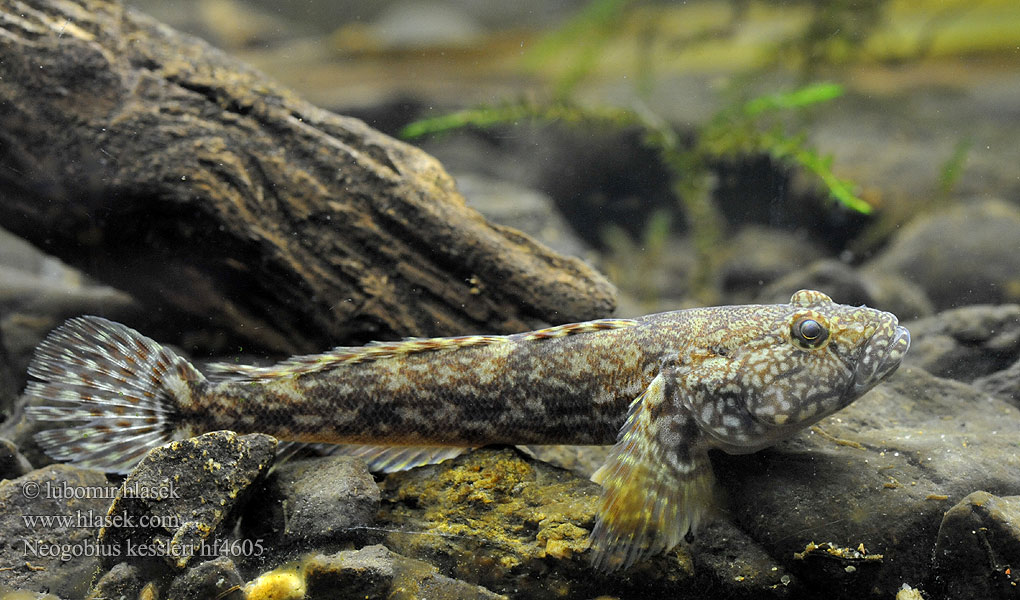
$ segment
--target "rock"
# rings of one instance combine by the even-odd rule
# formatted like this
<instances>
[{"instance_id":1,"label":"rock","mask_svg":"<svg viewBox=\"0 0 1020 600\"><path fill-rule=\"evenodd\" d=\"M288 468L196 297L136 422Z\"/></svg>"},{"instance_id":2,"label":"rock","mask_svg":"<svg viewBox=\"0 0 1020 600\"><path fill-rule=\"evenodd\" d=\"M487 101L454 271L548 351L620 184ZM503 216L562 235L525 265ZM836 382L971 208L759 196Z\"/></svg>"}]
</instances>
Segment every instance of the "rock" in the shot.
<instances>
[{"instance_id":1,"label":"rock","mask_svg":"<svg viewBox=\"0 0 1020 600\"><path fill-rule=\"evenodd\" d=\"M193 25L205 39L209 40L217 47L223 49L266 48L284 42L295 34L293 23L287 21L276 11L262 10L250 3L239 0L203 0L182 10L174 11L163 4L163 10L169 12L185 13L195 19L188 25ZM161 16L149 12L157 18Z\"/></svg>"},{"instance_id":2,"label":"rock","mask_svg":"<svg viewBox=\"0 0 1020 600\"><path fill-rule=\"evenodd\" d=\"M62 263L48 256L29 243L0 226L0 266L21 272L30 273L38 273L47 272L51 274L60 271ZM5 295L8 290L4 290Z\"/></svg>"},{"instance_id":3,"label":"rock","mask_svg":"<svg viewBox=\"0 0 1020 600\"><path fill-rule=\"evenodd\" d=\"M383 482L383 504L379 526L389 530L386 546L409 557L427 557L449 575L478 582L488 587L506 584L505 578L512 573L544 574L550 590L567 584L561 572L551 577L545 559L550 551L556 556L553 565L567 564L576 574L583 563L578 556L587 547L587 534L593 521L598 486L541 463L530 463L511 450L493 451L482 449L440 464L389 475Z\"/></svg>"},{"instance_id":4,"label":"rock","mask_svg":"<svg viewBox=\"0 0 1020 600\"><path fill-rule=\"evenodd\" d=\"M276 439L262 434L238 435L232 432L219 431L175 442L152 450L126 478L109 512L110 519L123 521L129 526L104 528L100 535L101 543L122 547L129 561L146 563L160 559L179 569L185 567L194 556L212 556L228 553L247 557L265 552L263 547L252 544L231 544L220 527L226 516L240 504L246 491L271 465L275 457Z\"/></svg>"},{"instance_id":5,"label":"rock","mask_svg":"<svg viewBox=\"0 0 1020 600\"><path fill-rule=\"evenodd\" d=\"M1015 450L1020 434L1020 409L958 381L935 377L918 368L903 367L889 380L847 408L787 442L748 456L714 455L718 479L726 491L735 523L807 587L833 598L854 598L868 595L893 597L904 581L914 583L932 580L931 558L944 510L976 489L996 489L1005 494L1020 494L1020 457ZM855 550L883 557L864 567L852 553L826 553L829 564L792 558L812 543L831 542L833 547Z\"/></svg>"},{"instance_id":6,"label":"rock","mask_svg":"<svg viewBox=\"0 0 1020 600\"><path fill-rule=\"evenodd\" d=\"M0 481L0 528L4 541L0 549L0 586L39 592L50 592L64 598L79 598L84 597L100 567L101 555L109 552L109 547L95 540L99 529L94 520L105 515L115 488L109 484L103 474L66 465L54 465L28 473L16 479ZM37 516L50 521L29 523L22 516Z\"/></svg>"},{"instance_id":7,"label":"rock","mask_svg":"<svg viewBox=\"0 0 1020 600\"><path fill-rule=\"evenodd\" d=\"M691 299L690 279L697 266L693 244L689 235L656 240L657 234L643 234L636 241L620 227L609 227L604 235L606 247L599 265L622 290L616 316L626 318L698 306Z\"/></svg>"},{"instance_id":8,"label":"rock","mask_svg":"<svg viewBox=\"0 0 1020 600\"><path fill-rule=\"evenodd\" d=\"M974 382L975 387L989 393L1003 398L1020 408L1020 358L1010 366L1000 371L978 378Z\"/></svg>"},{"instance_id":9,"label":"rock","mask_svg":"<svg viewBox=\"0 0 1020 600\"><path fill-rule=\"evenodd\" d=\"M457 185L469 206L479 211L484 217L492 222L522 231L558 252L591 260L594 250L580 239L556 207L554 201L547 194L509 182L478 175L463 174L456 177Z\"/></svg>"},{"instance_id":10,"label":"rock","mask_svg":"<svg viewBox=\"0 0 1020 600\"><path fill-rule=\"evenodd\" d=\"M629 597L639 594L687 594L706 582L694 578L690 554L684 548L640 563L625 574L610 575L593 571L587 558L588 540L600 491L598 485L571 473L521 456L511 449L498 450L478 450L446 462L390 475L383 481L383 506L377 526L388 530L385 545L404 556L427 559L446 574L516 598L576 597L583 598L605 594Z\"/></svg>"},{"instance_id":11,"label":"rock","mask_svg":"<svg viewBox=\"0 0 1020 600\"><path fill-rule=\"evenodd\" d=\"M20 391L24 388L27 377L26 370L37 345L49 332L67 318L84 314L90 314L121 320L139 315L142 310L129 296L111 287L95 284L80 272L49 256L4 229L0 229L0 419L7 418L4 435L14 438L9 428L13 427L21 405L17 402Z\"/></svg>"},{"instance_id":12,"label":"rock","mask_svg":"<svg viewBox=\"0 0 1020 600\"><path fill-rule=\"evenodd\" d=\"M1016 599L1020 596L1020 496L999 497L983 491L977 491L967 496L946 512L939 529L934 556L942 598Z\"/></svg>"},{"instance_id":13,"label":"rock","mask_svg":"<svg viewBox=\"0 0 1020 600\"><path fill-rule=\"evenodd\" d=\"M342 551L334 555L314 555L304 562L308 600L352 600L366 598L390 598L394 600L407 600L420 599L439 600L450 599L493 600L507 597L491 592L483 587L441 575L435 567L424 562L404 557L380 545L373 545L354 551Z\"/></svg>"},{"instance_id":14,"label":"rock","mask_svg":"<svg viewBox=\"0 0 1020 600\"><path fill-rule=\"evenodd\" d=\"M212 560L208 560L190 568L184 573L175 578L167 590L167 597L177 600L242 600L244 596L242 590L243 581L232 560L224 555Z\"/></svg>"},{"instance_id":15,"label":"rock","mask_svg":"<svg viewBox=\"0 0 1020 600\"><path fill-rule=\"evenodd\" d=\"M0 596L5 600L63 600L57 596L52 594L9 588L0 584Z\"/></svg>"},{"instance_id":16,"label":"rock","mask_svg":"<svg viewBox=\"0 0 1020 600\"><path fill-rule=\"evenodd\" d=\"M609 453L611 446L599 445L534 445L530 446L516 446L519 450L530 456L539 460L573 472L586 479L590 477L605 461Z\"/></svg>"},{"instance_id":17,"label":"rock","mask_svg":"<svg viewBox=\"0 0 1020 600\"><path fill-rule=\"evenodd\" d=\"M53 459L46 455L36 443L33 436L37 432L53 426L47 422L33 421L26 418L22 409L28 400L26 396L22 395L16 404L15 416L0 425L0 439L9 439L17 451L32 465L44 465L52 463Z\"/></svg>"},{"instance_id":18,"label":"rock","mask_svg":"<svg viewBox=\"0 0 1020 600\"><path fill-rule=\"evenodd\" d=\"M690 549L694 570L707 579L709 575L718 582L714 587L726 590L725 597L745 597L758 599L795 597L798 593L805 594L805 588L777 559L771 556L750 536L725 518L720 518L704 526L693 539Z\"/></svg>"},{"instance_id":19,"label":"rock","mask_svg":"<svg viewBox=\"0 0 1020 600\"><path fill-rule=\"evenodd\" d=\"M990 375L1006 368L1020 357L1020 305L1009 304L996 306L977 305L948 310L931 317L911 322L906 325L911 332L912 340L911 348L905 358L905 363L919 366L935 375L966 381Z\"/></svg>"},{"instance_id":20,"label":"rock","mask_svg":"<svg viewBox=\"0 0 1020 600\"><path fill-rule=\"evenodd\" d=\"M873 296L874 306L896 314L901 321L905 321L925 317L936 313L936 308L923 289L898 273L891 273L869 270L865 268L859 270L863 275Z\"/></svg>"},{"instance_id":21,"label":"rock","mask_svg":"<svg viewBox=\"0 0 1020 600\"><path fill-rule=\"evenodd\" d=\"M14 479L22 476L32 471L32 466L25 457L21 455L14 443L6 439L0 438L0 479Z\"/></svg>"},{"instance_id":22,"label":"rock","mask_svg":"<svg viewBox=\"0 0 1020 600\"><path fill-rule=\"evenodd\" d=\"M128 599L139 598L145 584L140 575L138 568L125 562L121 562L102 575L87 596L87 600Z\"/></svg>"},{"instance_id":23,"label":"rock","mask_svg":"<svg viewBox=\"0 0 1020 600\"><path fill-rule=\"evenodd\" d=\"M365 528L372 524L379 508L380 490L361 459L343 456L328 456L319 458L290 461L276 467L267 479L264 493L249 507L244 520L249 538L265 538L283 546L300 545L304 550L365 538Z\"/></svg>"},{"instance_id":24,"label":"rock","mask_svg":"<svg viewBox=\"0 0 1020 600\"><path fill-rule=\"evenodd\" d=\"M816 289L824 292L841 304L864 305L892 312L904 320L913 316L931 314L933 307L922 291L912 284L893 275L864 273L843 262L831 259L824 259L792 272L760 290L754 300L764 303L786 303L792 294L801 289Z\"/></svg>"},{"instance_id":25,"label":"rock","mask_svg":"<svg viewBox=\"0 0 1020 600\"><path fill-rule=\"evenodd\" d=\"M22 377L15 377L14 369L5 344L2 326L0 326L0 422L10 419L15 410L15 405L18 395L17 391L21 384Z\"/></svg>"},{"instance_id":26,"label":"rock","mask_svg":"<svg viewBox=\"0 0 1020 600\"><path fill-rule=\"evenodd\" d=\"M46 254L4 229L0 229L0 396L3 393L4 368L9 369L12 384L18 391L23 386L26 368L35 348L48 332L67 318L84 314L92 314L118 320L140 315L142 310L128 295L110 287L94 283L79 271Z\"/></svg>"},{"instance_id":27,"label":"rock","mask_svg":"<svg viewBox=\"0 0 1020 600\"><path fill-rule=\"evenodd\" d=\"M1014 303L1020 301L1020 221L1020 207L997 200L957 204L945 210L918 217L898 233L883 254L868 266L868 270L901 274L922 288L939 310L980 303Z\"/></svg>"},{"instance_id":28,"label":"rock","mask_svg":"<svg viewBox=\"0 0 1020 600\"><path fill-rule=\"evenodd\" d=\"M727 299L733 303L746 303L754 300L761 288L785 276L798 272L823 256L822 251L809 240L792 232L784 234L774 229L755 225L749 225L742 228L728 241L724 259L719 268L721 288Z\"/></svg>"}]
</instances>

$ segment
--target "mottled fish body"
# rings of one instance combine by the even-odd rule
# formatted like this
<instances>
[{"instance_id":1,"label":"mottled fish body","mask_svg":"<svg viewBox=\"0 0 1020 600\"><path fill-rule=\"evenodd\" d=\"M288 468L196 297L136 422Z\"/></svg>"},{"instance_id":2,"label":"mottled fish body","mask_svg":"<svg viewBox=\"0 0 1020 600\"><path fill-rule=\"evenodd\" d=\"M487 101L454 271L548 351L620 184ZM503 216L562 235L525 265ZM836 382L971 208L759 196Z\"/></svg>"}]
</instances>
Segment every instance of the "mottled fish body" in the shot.
<instances>
[{"instance_id":1,"label":"mottled fish body","mask_svg":"<svg viewBox=\"0 0 1020 600\"><path fill-rule=\"evenodd\" d=\"M54 458L115 472L127 472L152 446L218 429L267 433L288 441L355 445L353 451L370 457L372 466L395 469L453 456L462 448L494 444L615 444L607 461L593 477L605 489L592 535L594 564L612 570L676 545L705 513L711 500L712 477L706 452L714 447L732 453L752 452L780 441L849 404L896 369L909 345L909 335L891 313L836 304L821 292L796 292L789 304L711 307L670 312L633 319L600 320L511 335L423 339L340 348L321 354L293 358L268 368L215 364L208 379L177 354L125 326L95 317L74 318L53 332L39 347L28 373L35 378L26 392L36 399L28 410L32 419L63 422L66 426L37 433L39 444Z\"/></svg>"}]
</instances>

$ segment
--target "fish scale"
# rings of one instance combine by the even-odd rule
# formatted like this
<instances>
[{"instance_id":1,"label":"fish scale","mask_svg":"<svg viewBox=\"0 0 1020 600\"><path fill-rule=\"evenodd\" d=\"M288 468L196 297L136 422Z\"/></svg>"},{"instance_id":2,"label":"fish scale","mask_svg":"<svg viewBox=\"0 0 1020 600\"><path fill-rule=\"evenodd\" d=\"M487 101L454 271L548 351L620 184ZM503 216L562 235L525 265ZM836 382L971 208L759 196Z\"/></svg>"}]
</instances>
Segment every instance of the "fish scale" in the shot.
<instances>
[{"instance_id":1,"label":"fish scale","mask_svg":"<svg viewBox=\"0 0 1020 600\"><path fill-rule=\"evenodd\" d=\"M406 468L455 456L459 449L494 444L613 444L606 462L592 477L604 488L592 534L591 556L594 566L611 571L673 547L704 518L711 505L713 482L708 450L749 453L780 441L849 404L895 370L909 346L909 335L890 312L836 304L822 292L801 290L786 304L709 307L668 312L631 319L605 319L504 336L469 336L377 343L288 359L270 367L216 364L209 379L178 355L128 327L96 317L74 318L53 332L38 348L29 371L30 417L63 425L36 434L41 447L54 458L115 472L128 472L152 446L210 431L262 432L288 442L339 444L383 471Z\"/></svg>"}]
</instances>

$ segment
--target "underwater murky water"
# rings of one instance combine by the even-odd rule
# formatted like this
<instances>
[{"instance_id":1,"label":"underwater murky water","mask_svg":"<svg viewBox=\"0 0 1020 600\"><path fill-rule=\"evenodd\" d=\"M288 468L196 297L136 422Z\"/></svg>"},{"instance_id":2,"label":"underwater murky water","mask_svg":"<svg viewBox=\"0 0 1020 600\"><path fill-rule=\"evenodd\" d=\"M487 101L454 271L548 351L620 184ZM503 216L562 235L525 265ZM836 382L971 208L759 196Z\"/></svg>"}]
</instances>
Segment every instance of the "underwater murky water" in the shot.
<instances>
[{"instance_id":1,"label":"underwater murky water","mask_svg":"<svg viewBox=\"0 0 1020 600\"><path fill-rule=\"evenodd\" d=\"M5 597L108 598L618 598L680 596L688 598L1015 598L1020 580L1020 233L1018 7L1012 2L703 2L272 2L207 0L179 3L84 1L3 6L0 45L0 403L0 589Z\"/></svg>"}]
</instances>

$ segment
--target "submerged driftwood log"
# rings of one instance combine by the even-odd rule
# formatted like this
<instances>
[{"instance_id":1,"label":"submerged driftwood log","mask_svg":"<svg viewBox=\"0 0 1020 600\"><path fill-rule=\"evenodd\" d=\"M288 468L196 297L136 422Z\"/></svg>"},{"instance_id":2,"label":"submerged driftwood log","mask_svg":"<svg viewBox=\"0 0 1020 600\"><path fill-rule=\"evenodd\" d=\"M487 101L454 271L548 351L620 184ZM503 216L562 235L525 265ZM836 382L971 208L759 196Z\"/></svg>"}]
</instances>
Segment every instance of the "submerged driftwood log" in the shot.
<instances>
[{"instance_id":1,"label":"submerged driftwood log","mask_svg":"<svg viewBox=\"0 0 1020 600\"><path fill-rule=\"evenodd\" d=\"M319 350L337 341L383 337L522 330L538 322L562 322L602 317L614 307L613 286L581 261L560 256L516 231L488 223L465 205L449 176L433 157L369 128L363 122L318 109L203 42L181 34L116 2L100 0L1 2L0 13L0 224L62 259L154 306L205 317L243 339L280 352Z\"/></svg>"}]
</instances>

